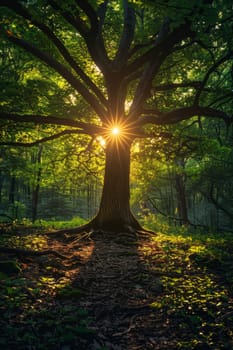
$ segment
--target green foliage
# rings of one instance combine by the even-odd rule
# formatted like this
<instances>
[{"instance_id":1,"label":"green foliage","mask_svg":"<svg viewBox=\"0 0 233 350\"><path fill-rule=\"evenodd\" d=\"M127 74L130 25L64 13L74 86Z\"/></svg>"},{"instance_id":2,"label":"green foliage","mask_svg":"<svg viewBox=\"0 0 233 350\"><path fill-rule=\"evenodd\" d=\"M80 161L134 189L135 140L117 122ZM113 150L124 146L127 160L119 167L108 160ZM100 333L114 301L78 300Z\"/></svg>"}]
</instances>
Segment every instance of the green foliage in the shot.
<instances>
[{"instance_id":1,"label":"green foliage","mask_svg":"<svg viewBox=\"0 0 233 350\"><path fill-rule=\"evenodd\" d=\"M79 217L75 217L70 220L66 221L51 220L43 220L41 219L36 221L34 224L35 227L50 228L58 229L62 228L66 228L77 227L82 225L86 223L86 220L83 219Z\"/></svg>"},{"instance_id":2,"label":"green foliage","mask_svg":"<svg viewBox=\"0 0 233 350\"><path fill-rule=\"evenodd\" d=\"M152 239L158 244L159 249L154 257L149 254L145 251L144 256L155 275L160 276L164 291L163 293L160 292L155 301L151 303L152 310L163 313L172 322L176 322L178 329L192 335L189 340L181 340L177 339L177 349L197 349L201 346L206 349L225 349L222 334L224 334L226 345L232 338L232 332L229 328L229 324L232 324L232 314L233 306L232 302L233 290L233 281L232 256L233 236L229 233L207 233L203 231L196 230L192 231L186 227L170 226L158 220L156 222L151 216L146 218L146 222L151 224L150 228L156 230L156 236ZM219 340L222 345L214 346ZM229 318L224 317L229 313ZM231 348L231 345L226 349Z\"/></svg>"}]
</instances>

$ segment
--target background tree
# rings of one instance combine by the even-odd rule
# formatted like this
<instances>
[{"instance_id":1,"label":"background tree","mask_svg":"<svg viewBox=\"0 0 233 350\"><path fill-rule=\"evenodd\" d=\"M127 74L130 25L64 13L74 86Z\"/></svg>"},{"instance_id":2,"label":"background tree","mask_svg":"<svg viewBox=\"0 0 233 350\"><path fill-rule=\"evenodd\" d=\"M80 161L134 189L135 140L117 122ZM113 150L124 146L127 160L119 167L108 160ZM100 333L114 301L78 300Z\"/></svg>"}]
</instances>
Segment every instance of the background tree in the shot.
<instances>
[{"instance_id":1,"label":"background tree","mask_svg":"<svg viewBox=\"0 0 233 350\"><path fill-rule=\"evenodd\" d=\"M105 172L102 196L98 213L87 227L120 230L140 229L140 225L131 212L129 204L130 192L129 187L130 151L133 141L138 138L154 138L154 129L152 125L160 126L184 123L188 120L197 121L200 129L204 118L220 118L229 126L232 122L232 6L230 1L183 1L181 6L179 1L168 1L164 3L157 1L91 1L72 0L68 1L40 0L31 2L23 1L1 0L1 56L4 64L6 52L10 57L7 72L17 72L17 78L10 78L13 91L7 83L1 106L0 117L3 129L11 127L10 120L18 123L13 125L14 133L20 123L28 123L28 127L33 129L33 125L42 125L39 129L41 133L40 143L66 135L81 134L101 140L105 143ZM20 68L16 69L12 63L20 54ZM50 136L42 136L47 126L51 132ZM5 135L5 142L9 141L9 135Z\"/></svg>"},{"instance_id":2,"label":"background tree","mask_svg":"<svg viewBox=\"0 0 233 350\"><path fill-rule=\"evenodd\" d=\"M198 125L198 121L187 123L184 127L181 122L178 126L166 126L163 131L158 130L153 139L142 140L135 145L136 151L133 158L133 183L138 182L137 191L133 190L132 204L137 207L140 202L142 211L147 214L153 213L164 216L169 219L170 223L183 224L187 223L197 226L210 227L214 229L231 230L232 224L232 154L233 150L232 139L232 127L227 128L221 120L206 120L202 120L202 129Z\"/></svg>"}]
</instances>

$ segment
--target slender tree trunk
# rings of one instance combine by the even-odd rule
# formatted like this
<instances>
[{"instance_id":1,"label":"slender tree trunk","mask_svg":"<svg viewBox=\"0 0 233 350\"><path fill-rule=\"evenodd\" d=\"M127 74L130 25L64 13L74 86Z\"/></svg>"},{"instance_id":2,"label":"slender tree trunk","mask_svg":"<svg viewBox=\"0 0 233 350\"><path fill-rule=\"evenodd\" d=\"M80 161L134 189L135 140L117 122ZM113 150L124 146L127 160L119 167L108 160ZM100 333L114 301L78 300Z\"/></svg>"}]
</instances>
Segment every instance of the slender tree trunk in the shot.
<instances>
[{"instance_id":1,"label":"slender tree trunk","mask_svg":"<svg viewBox=\"0 0 233 350\"><path fill-rule=\"evenodd\" d=\"M15 202L15 192L16 180L15 175L12 175L10 181L9 197L9 201L13 206Z\"/></svg>"},{"instance_id":2,"label":"slender tree trunk","mask_svg":"<svg viewBox=\"0 0 233 350\"><path fill-rule=\"evenodd\" d=\"M176 174L175 177L175 185L177 193L178 205L178 211L181 225L182 224L188 224L189 222L188 216L187 205L186 197L184 180L182 175L180 174Z\"/></svg>"},{"instance_id":3,"label":"slender tree trunk","mask_svg":"<svg viewBox=\"0 0 233 350\"><path fill-rule=\"evenodd\" d=\"M214 184L211 184L209 192L209 194L207 195L203 193L208 199L211 203L213 203L217 210L219 209L220 210L226 214L226 216L232 220L233 220L233 213L227 208L220 203L214 194L215 191Z\"/></svg>"},{"instance_id":4,"label":"slender tree trunk","mask_svg":"<svg viewBox=\"0 0 233 350\"><path fill-rule=\"evenodd\" d=\"M37 163L38 169L36 175L36 180L35 187L32 192L32 222L36 222L35 221L37 218L38 206L39 196L41 177L41 173L42 171L41 166L41 162L42 146L40 146L38 152L36 161Z\"/></svg>"},{"instance_id":5,"label":"slender tree trunk","mask_svg":"<svg viewBox=\"0 0 233 350\"><path fill-rule=\"evenodd\" d=\"M104 182L102 196L99 211L93 222L94 226L105 229L116 231L137 229L141 228L139 224L131 212L130 207L130 190L129 185L130 163L130 152L131 142L122 141L117 139L108 142L106 149L106 158Z\"/></svg>"}]
</instances>

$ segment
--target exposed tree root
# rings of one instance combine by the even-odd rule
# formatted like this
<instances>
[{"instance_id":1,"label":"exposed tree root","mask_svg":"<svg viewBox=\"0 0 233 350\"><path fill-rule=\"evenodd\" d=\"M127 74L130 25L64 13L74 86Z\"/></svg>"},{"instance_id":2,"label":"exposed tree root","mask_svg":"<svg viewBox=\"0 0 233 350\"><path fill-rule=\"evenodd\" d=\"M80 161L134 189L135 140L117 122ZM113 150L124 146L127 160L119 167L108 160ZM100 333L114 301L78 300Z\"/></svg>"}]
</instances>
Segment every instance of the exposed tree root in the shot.
<instances>
[{"instance_id":1,"label":"exposed tree root","mask_svg":"<svg viewBox=\"0 0 233 350\"><path fill-rule=\"evenodd\" d=\"M78 227L72 228L63 229L49 232L45 232L44 234L47 235L51 235L55 236L55 235L59 236L66 235L75 235L80 233L87 232L87 233L93 231L94 227L93 229L92 221L84 225Z\"/></svg>"},{"instance_id":2,"label":"exposed tree root","mask_svg":"<svg viewBox=\"0 0 233 350\"><path fill-rule=\"evenodd\" d=\"M56 251L50 249L41 251L37 251L25 249L17 248L4 247L0 247L0 252L9 254L13 254L20 257L21 256L38 256L49 255L53 255L61 259L68 259L70 258L61 254Z\"/></svg>"},{"instance_id":3,"label":"exposed tree root","mask_svg":"<svg viewBox=\"0 0 233 350\"><path fill-rule=\"evenodd\" d=\"M65 238L66 242L70 242L78 240L80 240L85 237L86 238L90 237L92 234L96 232L105 234L112 233L122 233L126 234L135 235L136 237L148 235L152 234L155 235L155 232L145 229L138 225L135 227L127 225L123 225L122 227L115 228L113 224L112 230L111 228L106 229L97 224L96 219L95 217L94 219L89 222L86 224L78 227L58 230L50 232L45 232L45 234L49 235L56 236L61 239L61 236L65 236Z\"/></svg>"},{"instance_id":4,"label":"exposed tree root","mask_svg":"<svg viewBox=\"0 0 233 350\"><path fill-rule=\"evenodd\" d=\"M156 235L156 232L146 229L143 228L139 230L136 230L137 234L140 236L141 235Z\"/></svg>"}]
</instances>

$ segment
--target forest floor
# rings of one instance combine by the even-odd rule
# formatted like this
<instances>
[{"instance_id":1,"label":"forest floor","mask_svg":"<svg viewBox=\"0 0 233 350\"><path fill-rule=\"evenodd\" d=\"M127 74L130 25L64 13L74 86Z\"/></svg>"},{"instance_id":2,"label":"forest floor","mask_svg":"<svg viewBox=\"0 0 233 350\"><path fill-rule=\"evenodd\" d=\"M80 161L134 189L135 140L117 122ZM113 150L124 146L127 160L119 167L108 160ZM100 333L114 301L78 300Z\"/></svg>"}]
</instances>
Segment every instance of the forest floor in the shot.
<instances>
[{"instance_id":1,"label":"forest floor","mask_svg":"<svg viewBox=\"0 0 233 350\"><path fill-rule=\"evenodd\" d=\"M0 269L0 349L11 350L148 350L183 349L208 350L233 349L233 234L215 235L182 232L176 233L161 233L137 236L123 233L118 234L95 232L90 235L84 233L72 239L54 234L44 234L42 230L28 227L3 225L1 229L0 247L13 247L41 251L49 249L57 252L61 255L48 254L35 256L25 254L21 251L1 252Z\"/></svg>"}]
</instances>

